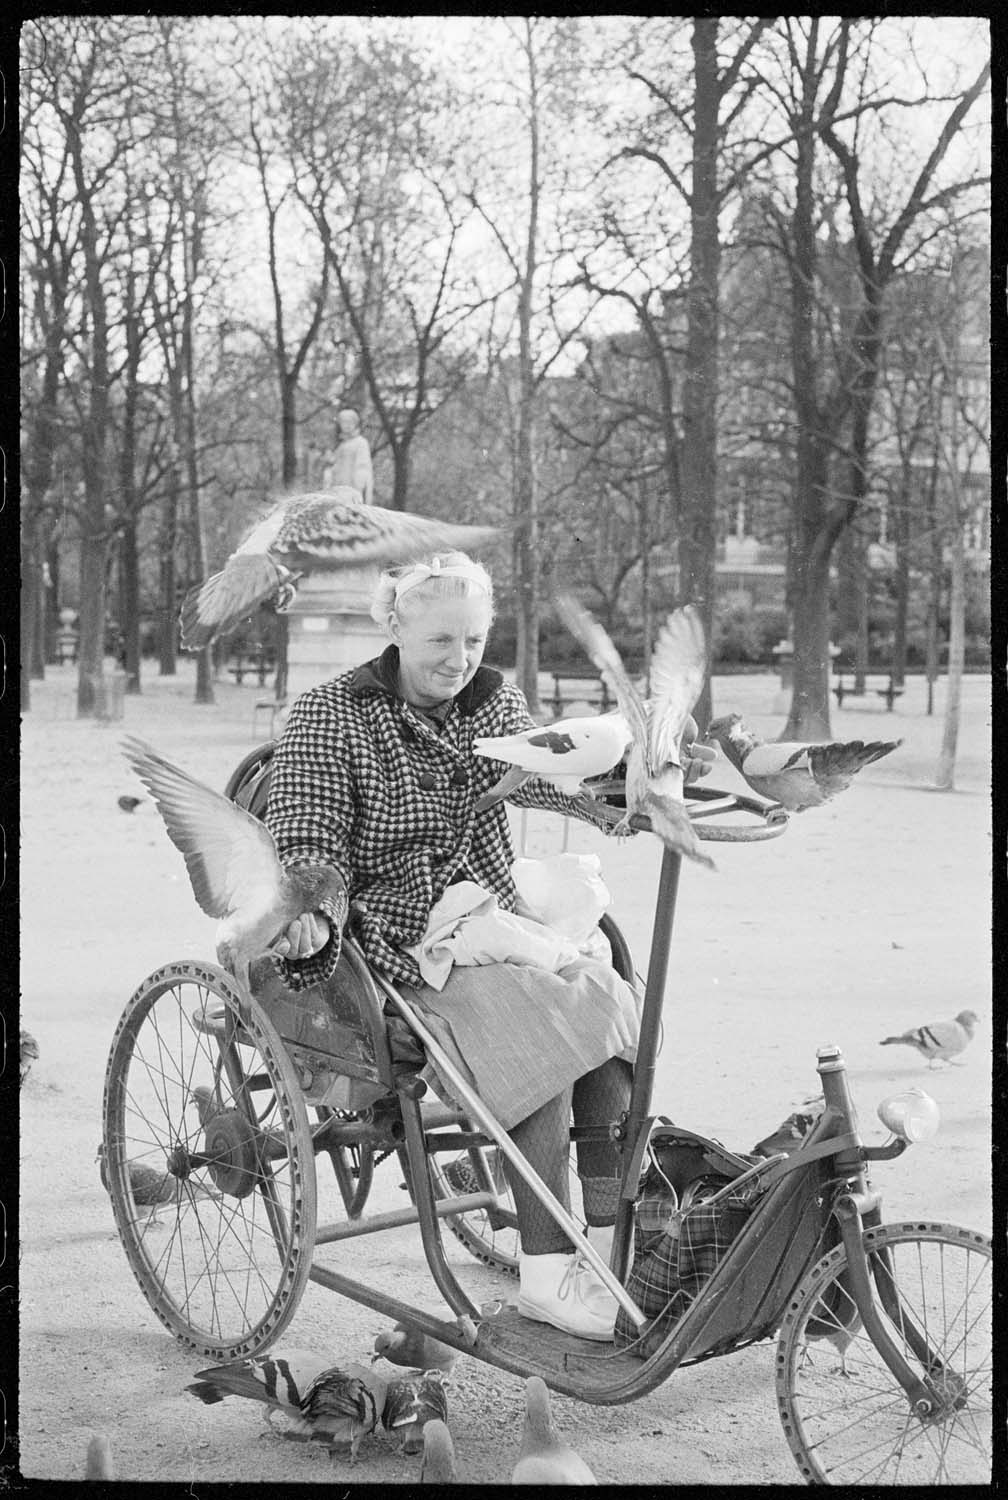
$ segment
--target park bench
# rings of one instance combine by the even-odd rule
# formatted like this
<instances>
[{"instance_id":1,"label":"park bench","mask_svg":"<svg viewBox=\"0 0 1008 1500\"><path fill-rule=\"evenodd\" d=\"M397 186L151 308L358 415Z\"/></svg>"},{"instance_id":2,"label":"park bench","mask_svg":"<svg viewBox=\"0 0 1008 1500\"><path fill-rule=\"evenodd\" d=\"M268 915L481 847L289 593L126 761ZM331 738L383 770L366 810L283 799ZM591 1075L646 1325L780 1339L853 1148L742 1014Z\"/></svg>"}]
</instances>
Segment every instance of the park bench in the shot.
<instances>
[{"instance_id":1,"label":"park bench","mask_svg":"<svg viewBox=\"0 0 1008 1500\"><path fill-rule=\"evenodd\" d=\"M562 717L565 706L571 703L586 701L592 704L598 702L600 712L606 712L614 706L607 685L598 672L591 668L573 668L549 669L554 683L554 692L550 705L556 718ZM564 684L579 684L574 689L566 690Z\"/></svg>"},{"instance_id":2,"label":"park bench","mask_svg":"<svg viewBox=\"0 0 1008 1500\"><path fill-rule=\"evenodd\" d=\"M227 668L229 674L233 676L237 685L241 685L245 676L257 677L259 686L264 686L268 673L275 668L275 652L265 647L259 646L247 651L236 652Z\"/></svg>"},{"instance_id":3,"label":"park bench","mask_svg":"<svg viewBox=\"0 0 1008 1500\"><path fill-rule=\"evenodd\" d=\"M839 707L843 707L843 702L846 697L859 697L868 696L872 693L883 698L888 712L892 712L895 699L903 694L904 688L895 686L893 678L890 674L887 687L870 689L866 686L863 691L855 691L854 682L847 684L841 675L833 689Z\"/></svg>"}]
</instances>

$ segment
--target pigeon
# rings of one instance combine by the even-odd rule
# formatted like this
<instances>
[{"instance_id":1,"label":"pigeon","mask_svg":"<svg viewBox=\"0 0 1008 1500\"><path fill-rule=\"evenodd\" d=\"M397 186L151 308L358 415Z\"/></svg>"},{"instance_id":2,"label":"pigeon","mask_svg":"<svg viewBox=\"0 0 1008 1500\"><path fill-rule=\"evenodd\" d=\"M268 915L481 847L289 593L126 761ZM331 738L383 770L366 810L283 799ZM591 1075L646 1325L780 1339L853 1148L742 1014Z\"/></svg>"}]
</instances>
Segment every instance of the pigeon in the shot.
<instances>
[{"instance_id":1,"label":"pigeon","mask_svg":"<svg viewBox=\"0 0 1008 1500\"><path fill-rule=\"evenodd\" d=\"M419 1453L424 1445L423 1432L427 1423L432 1420L447 1421L447 1402L442 1371L434 1369L422 1373L393 1379L388 1385L382 1419L382 1426L399 1441L399 1453L409 1456Z\"/></svg>"},{"instance_id":2,"label":"pigeon","mask_svg":"<svg viewBox=\"0 0 1008 1500\"><path fill-rule=\"evenodd\" d=\"M541 1378L534 1376L526 1379L526 1418L521 1449L511 1477L511 1484L547 1485L552 1484L575 1485L594 1485L598 1482L587 1464L558 1434L553 1424L547 1387Z\"/></svg>"},{"instance_id":3,"label":"pigeon","mask_svg":"<svg viewBox=\"0 0 1008 1500\"><path fill-rule=\"evenodd\" d=\"M903 742L835 742L816 744L789 742L765 743L745 725L741 715L733 713L711 721L704 738L717 742L728 759L757 794L778 803L790 812L799 812L822 804L849 786L855 774L865 766L896 750Z\"/></svg>"},{"instance_id":4,"label":"pigeon","mask_svg":"<svg viewBox=\"0 0 1008 1500\"><path fill-rule=\"evenodd\" d=\"M349 1446L351 1462L356 1462L361 1438L377 1430L386 1402L386 1382L363 1366L353 1363L338 1367L312 1352L293 1348L285 1353L262 1354L199 1371L186 1389L210 1406L232 1394L266 1403L265 1421L272 1427L274 1412L284 1413L292 1424L282 1435L293 1440L322 1442L332 1449Z\"/></svg>"},{"instance_id":5,"label":"pigeon","mask_svg":"<svg viewBox=\"0 0 1008 1500\"><path fill-rule=\"evenodd\" d=\"M23 1028L20 1028L19 1047L19 1068L20 1080L19 1087L23 1086L30 1072L33 1061L39 1057L39 1047L34 1037Z\"/></svg>"},{"instance_id":6,"label":"pigeon","mask_svg":"<svg viewBox=\"0 0 1008 1500\"><path fill-rule=\"evenodd\" d=\"M928 1060L930 1069L939 1068L952 1061L967 1047L973 1037L978 1020L978 1015L971 1010L962 1010L954 1019L932 1023L881 1040L880 1045L904 1044L915 1048Z\"/></svg>"},{"instance_id":7,"label":"pigeon","mask_svg":"<svg viewBox=\"0 0 1008 1500\"><path fill-rule=\"evenodd\" d=\"M420 1470L420 1483L445 1484L456 1482L456 1471L455 1454L450 1432L444 1420L434 1418L425 1425L423 1431L423 1451Z\"/></svg>"},{"instance_id":8,"label":"pigeon","mask_svg":"<svg viewBox=\"0 0 1008 1500\"><path fill-rule=\"evenodd\" d=\"M113 1481L117 1478L108 1437L103 1433L94 1433L89 1442L86 1457L84 1479L88 1481Z\"/></svg>"},{"instance_id":9,"label":"pigeon","mask_svg":"<svg viewBox=\"0 0 1008 1500\"><path fill-rule=\"evenodd\" d=\"M218 572L187 592L180 611L182 649L197 651L231 630L262 603L276 598L275 608L281 612L292 605L298 579L310 570L371 562L395 564L438 549L476 549L497 537L499 528L458 524L367 504L358 490L346 485L285 498L259 522Z\"/></svg>"},{"instance_id":10,"label":"pigeon","mask_svg":"<svg viewBox=\"0 0 1008 1500\"><path fill-rule=\"evenodd\" d=\"M219 1198L219 1194L190 1179L184 1181L167 1170L163 1170L135 1161L128 1161L127 1166L132 1197L136 1209L148 1209L151 1224L160 1223L156 1211L167 1204L197 1198ZM101 1182L107 1192L111 1193L104 1144L99 1144L95 1159L99 1162Z\"/></svg>"},{"instance_id":11,"label":"pigeon","mask_svg":"<svg viewBox=\"0 0 1008 1500\"><path fill-rule=\"evenodd\" d=\"M203 912L220 919L216 935L217 959L248 988L250 961L271 946L295 917L318 910L324 899L345 904L345 884L337 871L319 867L285 871L281 865L274 840L263 823L225 797L167 761L142 740L127 737L122 746L127 759L155 799L170 838L184 856L194 894Z\"/></svg>"},{"instance_id":12,"label":"pigeon","mask_svg":"<svg viewBox=\"0 0 1008 1500\"><path fill-rule=\"evenodd\" d=\"M132 813L144 804L146 799L131 795L120 795L117 800L118 805L121 810L126 813Z\"/></svg>"},{"instance_id":13,"label":"pigeon","mask_svg":"<svg viewBox=\"0 0 1008 1500\"><path fill-rule=\"evenodd\" d=\"M574 795L581 793L583 778L601 775L619 763L632 738L630 727L621 713L616 711L591 717L564 719L512 735L475 738L473 748L479 755L510 763L515 769L492 792L508 795L502 790L507 782L509 792L531 775L542 776L562 792Z\"/></svg>"},{"instance_id":14,"label":"pigeon","mask_svg":"<svg viewBox=\"0 0 1008 1500\"><path fill-rule=\"evenodd\" d=\"M375 1337L372 1363L381 1357L396 1365L418 1371L438 1371L449 1374L458 1358L458 1351L415 1328L399 1322L390 1330L384 1330ZM457 1321L468 1342L474 1345L476 1341L476 1330L472 1320L462 1315Z\"/></svg>"},{"instance_id":15,"label":"pigeon","mask_svg":"<svg viewBox=\"0 0 1008 1500\"><path fill-rule=\"evenodd\" d=\"M669 848L714 869L714 861L704 853L683 801L684 777L680 755L680 742L691 721L691 710L700 695L706 675L707 649L700 612L691 604L673 611L663 624L654 647L651 664L651 696L646 702L632 683L608 634L587 610L571 595L561 594L557 600L557 611L569 630L577 637L617 700L619 710L632 732L625 783L626 813L614 831L630 832L630 818L635 814L647 815L654 831Z\"/></svg>"}]
</instances>

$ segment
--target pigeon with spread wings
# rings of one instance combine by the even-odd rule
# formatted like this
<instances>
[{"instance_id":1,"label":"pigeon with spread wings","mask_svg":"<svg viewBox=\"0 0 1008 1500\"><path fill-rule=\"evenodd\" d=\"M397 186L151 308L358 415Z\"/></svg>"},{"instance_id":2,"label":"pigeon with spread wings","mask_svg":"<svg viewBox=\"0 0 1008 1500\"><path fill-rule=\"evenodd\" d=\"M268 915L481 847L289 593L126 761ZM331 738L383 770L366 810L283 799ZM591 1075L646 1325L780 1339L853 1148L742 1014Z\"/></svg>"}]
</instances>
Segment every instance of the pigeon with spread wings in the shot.
<instances>
[{"instance_id":1,"label":"pigeon with spread wings","mask_svg":"<svg viewBox=\"0 0 1008 1500\"><path fill-rule=\"evenodd\" d=\"M220 570L186 593L180 614L182 648L196 652L232 629L260 605L276 598L276 608L283 611L293 602L298 578L315 569L375 562L388 565L402 563L437 550L475 549L487 544L499 534L496 527L465 525L366 504L359 492L349 486L339 486L328 492L314 492L286 498L258 523Z\"/></svg>"},{"instance_id":2,"label":"pigeon with spread wings","mask_svg":"<svg viewBox=\"0 0 1008 1500\"><path fill-rule=\"evenodd\" d=\"M733 713L711 721L704 738L718 743L725 755L754 791L792 812L800 812L822 804L849 787L853 778L862 768L899 748L902 742L866 742L860 741L819 743L781 742L766 743L746 725L741 715Z\"/></svg>"},{"instance_id":3,"label":"pigeon with spread wings","mask_svg":"<svg viewBox=\"0 0 1008 1500\"><path fill-rule=\"evenodd\" d=\"M618 708L632 735L626 774L626 826L634 813L648 816L652 829L670 849L713 868L713 861L704 853L683 801L684 781L680 745L705 680L707 664L706 638L699 611L691 604L675 610L663 622L651 658L651 695L646 701L629 678L618 651L602 625L573 597L564 593L556 600L559 616L582 645L617 700Z\"/></svg>"},{"instance_id":4,"label":"pigeon with spread wings","mask_svg":"<svg viewBox=\"0 0 1008 1500\"><path fill-rule=\"evenodd\" d=\"M338 871L325 866L284 871L273 838L261 822L223 796L170 763L139 738L130 737L123 740L124 755L156 801L170 838L184 856L195 899L206 914L220 919L216 937L217 957L248 988L250 960L267 950L295 917L323 909L335 930L340 930L347 908L346 886Z\"/></svg>"}]
</instances>

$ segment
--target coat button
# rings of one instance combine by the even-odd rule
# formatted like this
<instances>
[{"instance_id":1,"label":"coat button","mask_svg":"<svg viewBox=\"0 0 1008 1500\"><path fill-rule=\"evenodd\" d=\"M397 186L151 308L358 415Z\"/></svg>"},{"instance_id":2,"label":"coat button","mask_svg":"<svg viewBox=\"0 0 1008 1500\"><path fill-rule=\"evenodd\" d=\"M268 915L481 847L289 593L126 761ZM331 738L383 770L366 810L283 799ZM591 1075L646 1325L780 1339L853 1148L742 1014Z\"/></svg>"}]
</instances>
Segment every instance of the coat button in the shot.
<instances>
[{"instance_id":1,"label":"coat button","mask_svg":"<svg viewBox=\"0 0 1008 1500\"><path fill-rule=\"evenodd\" d=\"M436 787L437 779L434 773L430 772L421 772L418 777L418 783L421 789L426 790L432 790Z\"/></svg>"}]
</instances>

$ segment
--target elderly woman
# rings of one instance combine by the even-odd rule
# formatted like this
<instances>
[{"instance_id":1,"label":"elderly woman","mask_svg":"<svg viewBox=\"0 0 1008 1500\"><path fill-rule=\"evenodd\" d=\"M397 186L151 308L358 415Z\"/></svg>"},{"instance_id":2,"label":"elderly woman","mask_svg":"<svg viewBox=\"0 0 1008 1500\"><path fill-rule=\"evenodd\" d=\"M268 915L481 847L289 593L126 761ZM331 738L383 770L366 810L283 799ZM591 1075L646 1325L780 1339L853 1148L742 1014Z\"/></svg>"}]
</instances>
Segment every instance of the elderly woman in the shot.
<instances>
[{"instance_id":1,"label":"elderly woman","mask_svg":"<svg viewBox=\"0 0 1008 1500\"><path fill-rule=\"evenodd\" d=\"M326 980L335 968L346 918L370 964L398 985L410 987L432 1030L557 1198L569 1207L569 1122L614 1121L628 1105L640 999L607 963L584 956L556 971L508 962L452 970L440 992L423 982L413 950L424 936L431 910L452 883L470 880L494 895L505 912L515 909L514 856L504 804L476 811L477 800L507 768L472 752L475 737L512 734L534 726L521 690L481 663L493 615L492 584L484 568L461 553L448 553L381 577L371 614L388 629L391 643L379 657L303 694L295 703L276 750L266 819L285 867L326 866L342 878L340 893L290 924L278 948L288 984L297 989ZM617 1303L523 1180L505 1161L521 1238L519 1312L590 1340L611 1339ZM607 1141L578 1143L577 1159L588 1226L612 1226L617 1208L620 1164L617 1147ZM584 817L579 805L535 777L510 795L512 802Z\"/></svg>"}]
</instances>

